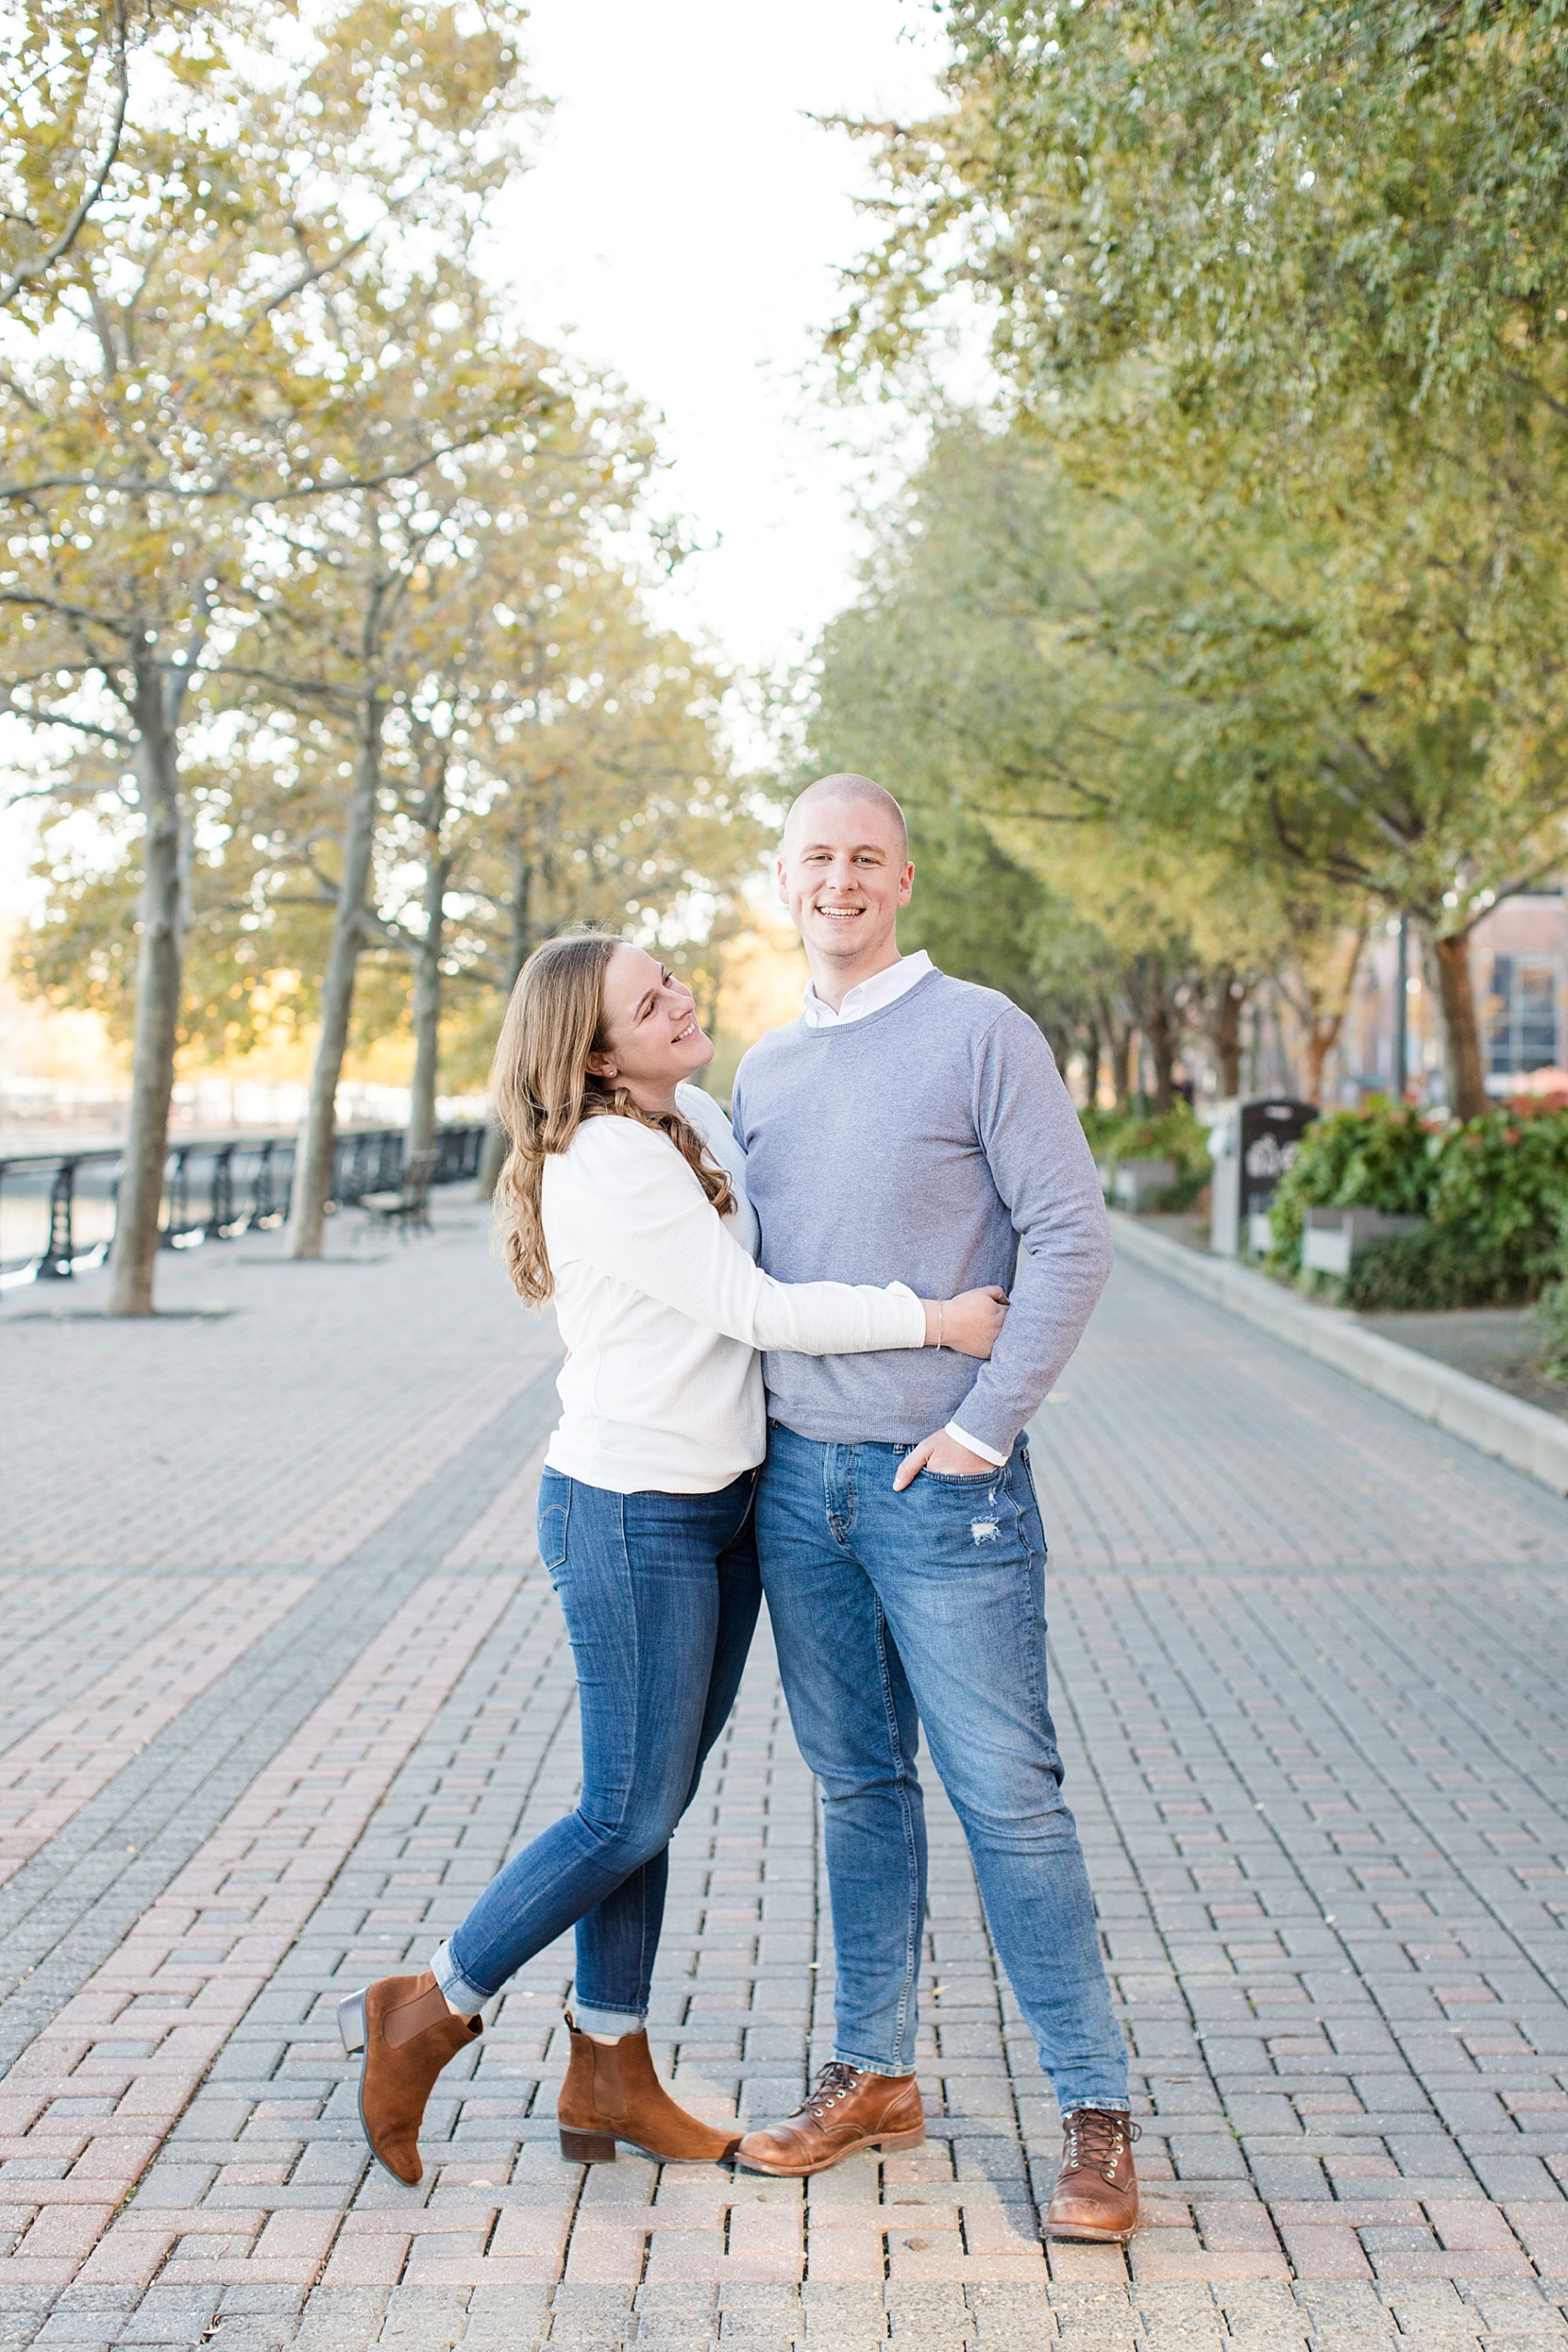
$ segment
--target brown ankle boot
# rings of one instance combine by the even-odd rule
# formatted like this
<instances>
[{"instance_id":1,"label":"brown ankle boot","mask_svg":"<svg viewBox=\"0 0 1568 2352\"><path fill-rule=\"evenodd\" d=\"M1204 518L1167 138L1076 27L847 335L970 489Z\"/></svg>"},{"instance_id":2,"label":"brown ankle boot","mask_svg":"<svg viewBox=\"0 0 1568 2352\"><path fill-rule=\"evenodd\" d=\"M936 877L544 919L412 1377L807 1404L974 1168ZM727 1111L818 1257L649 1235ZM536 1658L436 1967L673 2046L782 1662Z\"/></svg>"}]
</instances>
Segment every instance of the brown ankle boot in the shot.
<instances>
[{"instance_id":1,"label":"brown ankle boot","mask_svg":"<svg viewBox=\"0 0 1568 2352\"><path fill-rule=\"evenodd\" d=\"M339 2004L337 2020L348 2052L364 2052L359 2090L359 2114L366 2137L377 2159L402 2184L415 2186L423 2177L417 2139L428 2097L443 2066L482 2031L482 2020L454 2016L432 1972L381 1980Z\"/></svg>"},{"instance_id":2,"label":"brown ankle boot","mask_svg":"<svg viewBox=\"0 0 1568 2352\"><path fill-rule=\"evenodd\" d=\"M1123 2243L1136 2231L1139 2211L1138 2187L1130 2144L1140 2136L1140 2128L1122 2110L1084 2109L1072 2113L1064 2121L1064 2157L1046 2217L1046 2233L1051 2239Z\"/></svg>"},{"instance_id":3,"label":"brown ankle boot","mask_svg":"<svg viewBox=\"0 0 1568 2352\"><path fill-rule=\"evenodd\" d=\"M624 2036L613 2044L601 2043L577 2030L570 2014L565 2018L570 2039L570 2062L558 2101L560 2152L565 2160L577 2162L615 2161L618 2139L664 2161L711 2162L727 2158L739 2142L738 2128L707 2126L680 2109L659 2082L652 2064L646 2031Z\"/></svg>"},{"instance_id":4,"label":"brown ankle boot","mask_svg":"<svg viewBox=\"0 0 1568 2352\"><path fill-rule=\"evenodd\" d=\"M916 2075L886 2077L833 2060L822 2068L807 2099L784 2121L750 2132L740 2143L737 2161L745 2168L783 2177L807 2177L873 2146L886 2151L919 2147L924 2143L924 2111Z\"/></svg>"}]
</instances>

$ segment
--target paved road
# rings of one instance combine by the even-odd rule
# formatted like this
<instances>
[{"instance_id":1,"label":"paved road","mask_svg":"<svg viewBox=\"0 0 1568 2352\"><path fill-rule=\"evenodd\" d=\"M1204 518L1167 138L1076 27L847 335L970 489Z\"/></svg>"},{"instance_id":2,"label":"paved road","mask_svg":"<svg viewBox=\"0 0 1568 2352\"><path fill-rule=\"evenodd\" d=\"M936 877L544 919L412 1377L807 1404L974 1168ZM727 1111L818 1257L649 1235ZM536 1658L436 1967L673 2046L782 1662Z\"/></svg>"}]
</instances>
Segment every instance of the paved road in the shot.
<instances>
[{"instance_id":1,"label":"paved road","mask_svg":"<svg viewBox=\"0 0 1568 2352\"><path fill-rule=\"evenodd\" d=\"M531 1543L531 1493L553 1405L554 1333L512 1306L475 1213L446 1201L434 1240L294 1269L267 1239L175 1259L155 1329L74 1319L96 1289L12 1295L0 1317L8 1451L0 1591L0 2346L284 2347L641 2346L868 2352L871 2346L1286 2347L1531 2347L1568 2341L1568 1506L1140 1268L1123 1265L1034 1438L1050 1532L1057 1713L1135 2063L1147 2223L1131 2250L1039 2246L1036 2211L1059 2147L1052 2102L990 1951L961 1838L939 1800L921 2068L930 2115L927 2150L789 2185L700 2168L561 2165L551 2135L570 1944L538 1957L432 2110L420 2191L368 2176L331 2012L342 1987L424 1956L509 1849L571 1801L577 1753L565 1637ZM832 1973L813 1801L761 1641L733 1724L679 1838L653 2032L683 2098L716 2118L791 2105L827 2042Z\"/></svg>"}]
</instances>

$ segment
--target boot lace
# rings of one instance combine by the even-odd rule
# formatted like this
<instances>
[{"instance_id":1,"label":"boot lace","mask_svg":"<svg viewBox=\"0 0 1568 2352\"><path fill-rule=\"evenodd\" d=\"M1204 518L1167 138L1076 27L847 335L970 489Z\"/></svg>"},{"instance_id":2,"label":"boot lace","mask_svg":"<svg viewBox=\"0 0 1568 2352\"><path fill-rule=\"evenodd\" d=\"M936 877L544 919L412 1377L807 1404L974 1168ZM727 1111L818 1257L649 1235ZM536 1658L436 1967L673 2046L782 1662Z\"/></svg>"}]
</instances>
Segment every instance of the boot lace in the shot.
<instances>
[{"instance_id":1,"label":"boot lace","mask_svg":"<svg viewBox=\"0 0 1568 2352\"><path fill-rule=\"evenodd\" d=\"M1086 2109L1075 2111L1064 2120L1066 2139L1062 2173L1095 2169L1109 2185L1113 2185L1120 2162L1131 2143L1141 2137L1141 2128L1120 2111Z\"/></svg>"},{"instance_id":2,"label":"boot lace","mask_svg":"<svg viewBox=\"0 0 1568 2352\"><path fill-rule=\"evenodd\" d=\"M859 2070L842 2062L831 2061L820 2069L816 2084L805 2102L794 2113L818 2121L833 2107L850 2095L859 2079Z\"/></svg>"}]
</instances>

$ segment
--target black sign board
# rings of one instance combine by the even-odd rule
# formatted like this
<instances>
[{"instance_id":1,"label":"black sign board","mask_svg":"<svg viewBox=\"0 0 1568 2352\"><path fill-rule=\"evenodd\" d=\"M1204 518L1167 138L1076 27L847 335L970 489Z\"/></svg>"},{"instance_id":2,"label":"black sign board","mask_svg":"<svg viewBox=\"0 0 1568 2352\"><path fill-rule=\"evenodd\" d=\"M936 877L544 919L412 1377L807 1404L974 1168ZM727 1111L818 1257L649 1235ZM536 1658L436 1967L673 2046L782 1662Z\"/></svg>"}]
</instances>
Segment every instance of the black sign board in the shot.
<instances>
[{"instance_id":1,"label":"black sign board","mask_svg":"<svg viewBox=\"0 0 1568 2352\"><path fill-rule=\"evenodd\" d=\"M1280 1179L1293 1161L1305 1129L1319 1116L1317 1105L1286 1097L1245 1100L1240 1106L1239 1154L1240 1163L1240 1214L1242 1220L1267 1210Z\"/></svg>"}]
</instances>

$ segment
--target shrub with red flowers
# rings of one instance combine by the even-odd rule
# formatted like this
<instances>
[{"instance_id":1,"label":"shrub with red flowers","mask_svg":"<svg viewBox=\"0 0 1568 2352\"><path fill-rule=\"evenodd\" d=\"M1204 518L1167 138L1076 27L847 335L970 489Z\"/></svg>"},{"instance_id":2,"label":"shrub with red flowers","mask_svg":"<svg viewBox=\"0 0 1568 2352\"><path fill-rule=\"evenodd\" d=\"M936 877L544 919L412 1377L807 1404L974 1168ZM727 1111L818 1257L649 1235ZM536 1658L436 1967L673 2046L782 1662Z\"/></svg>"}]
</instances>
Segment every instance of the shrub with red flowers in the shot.
<instances>
[{"instance_id":1,"label":"shrub with red flowers","mask_svg":"<svg viewBox=\"0 0 1568 2352\"><path fill-rule=\"evenodd\" d=\"M1275 1269L1299 1275L1303 1214L1308 1205L1371 1207L1426 1218L1423 1229L1359 1253L1341 1293L1347 1304L1361 1307L1445 1307L1531 1300L1560 1274L1568 1218L1568 1099L1526 1097L1499 1105L1469 1123L1436 1120L1404 1107L1375 1100L1360 1111L1333 1114L1311 1129L1276 1196L1272 1215Z\"/></svg>"}]
</instances>

